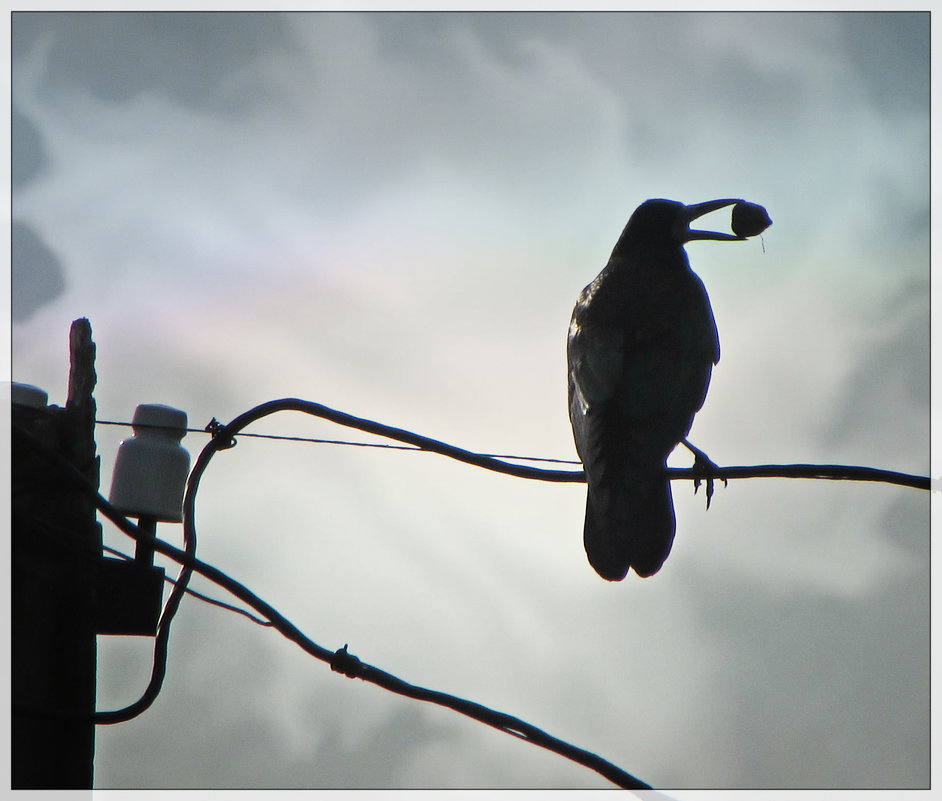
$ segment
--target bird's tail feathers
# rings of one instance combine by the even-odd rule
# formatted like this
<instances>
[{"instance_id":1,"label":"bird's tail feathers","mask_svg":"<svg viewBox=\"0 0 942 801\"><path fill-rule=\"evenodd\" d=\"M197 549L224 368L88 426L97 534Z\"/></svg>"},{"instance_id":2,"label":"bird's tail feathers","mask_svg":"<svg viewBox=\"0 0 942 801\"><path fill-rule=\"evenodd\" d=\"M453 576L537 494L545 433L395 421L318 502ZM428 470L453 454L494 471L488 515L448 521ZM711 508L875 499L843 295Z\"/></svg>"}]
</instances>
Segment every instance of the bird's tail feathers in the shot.
<instances>
[{"instance_id":1,"label":"bird's tail feathers","mask_svg":"<svg viewBox=\"0 0 942 801\"><path fill-rule=\"evenodd\" d=\"M584 543L589 562L601 577L611 581L621 581L632 568L639 576L646 577L655 574L661 567L670 552L675 532L675 521L670 484L664 474L663 464L654 469L626 470L618 484L612 487L589 488L585 516Z\"/></svg>"}]
</instances>

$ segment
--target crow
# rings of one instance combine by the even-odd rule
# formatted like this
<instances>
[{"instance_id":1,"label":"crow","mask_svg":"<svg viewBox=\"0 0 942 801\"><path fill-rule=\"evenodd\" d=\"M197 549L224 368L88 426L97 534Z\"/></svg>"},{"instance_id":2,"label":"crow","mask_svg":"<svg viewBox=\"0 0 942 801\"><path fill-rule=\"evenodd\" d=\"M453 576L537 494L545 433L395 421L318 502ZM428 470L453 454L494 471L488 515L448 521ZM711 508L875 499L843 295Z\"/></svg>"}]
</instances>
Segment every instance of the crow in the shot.
<instances>
[{"instance_id":1,"label":"crow","mask_svg":"<svg viewBox=\"0 0 942 801\"><path fill-rule=\"evenodd\" d=\"M632 213L603 270L581 293L572 314L567 345L569 413L576 446L588 483L583 543L591 566L605 579L619 582L633 568L640 577L652 576L661 568L671 549L676 527L670 485L665 471L668 455L682 442L694 453L697 465L713 465L705 455L686 441L693 419L704 403L713 367L720 358L720 345L710 301L702 281L691 269L683 244L692 240L742 241L770 224L763 208L737 199L725 199L690 205L666 199L649 199ZM759 209L760 219L746 235L690 229L690 223L702 215L735 204L742 218ZM708 481L708 500L713 488Z\"/></svg>"}]
</instances>

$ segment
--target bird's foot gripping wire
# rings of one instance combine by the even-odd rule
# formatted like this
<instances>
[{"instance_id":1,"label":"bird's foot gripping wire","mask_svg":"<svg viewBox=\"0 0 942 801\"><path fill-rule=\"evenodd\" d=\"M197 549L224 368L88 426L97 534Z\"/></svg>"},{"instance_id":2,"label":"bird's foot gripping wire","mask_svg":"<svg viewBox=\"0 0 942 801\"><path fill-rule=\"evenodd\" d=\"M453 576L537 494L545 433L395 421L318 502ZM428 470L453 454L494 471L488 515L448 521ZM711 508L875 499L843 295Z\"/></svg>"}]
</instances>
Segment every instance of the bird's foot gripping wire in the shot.
<instances>
[{"instance_id":1,"label":"bird's foot gripping wire","mask_svg":"<svg viewBox=\"0 0 942 801\"><path fill-rule=\"evenodd\" d=\"M719 468L705 453L691 444L688 440L685 439L681 442L690 450L694 457L694 468L714 473L718 472ZM711 500L714 493L714 480L712 476L706 477L706 508L709 509ZM700 478L695 478L694 482L695 494L698 490L702 482ZM724 486L728 486L728 482L726 478L722 478Z\"/></svg>"}]
</instances>

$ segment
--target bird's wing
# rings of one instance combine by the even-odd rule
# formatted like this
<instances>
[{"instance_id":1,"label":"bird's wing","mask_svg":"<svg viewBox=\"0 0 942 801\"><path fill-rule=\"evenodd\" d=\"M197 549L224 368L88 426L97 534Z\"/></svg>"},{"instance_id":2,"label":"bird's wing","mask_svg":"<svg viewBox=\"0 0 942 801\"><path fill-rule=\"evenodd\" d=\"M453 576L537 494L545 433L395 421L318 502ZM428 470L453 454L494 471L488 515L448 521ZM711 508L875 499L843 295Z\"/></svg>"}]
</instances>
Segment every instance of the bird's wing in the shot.
<instances>
[{"instance_id":1,"label":"bird's wing","mask_svg":"<svg viewBox=\"0 0 942 801\"><path fill-rule=\"evenodd\" d=\"M605 442L609 440L610 412L617 401L616 394L622 381L623 366L625 353L623 330L586 325L574 314L569 333L568 346L569 378L569 411L577 449L591 483L600 482L607 462Z\"/></svg>"},{"instance_id":2,"label":"bird's wing","mask_svg":"<svg viewBox=\"0 0 942 801\"><path fill-rule=\"evenodd\" d=\"M604 316L602 322L585 321L584 305L577 305L570 328L568 348L570 413L577 449L591 481L600 482L608 466L622 463L628 451L666 455L688 432L693 415L703 405L712 367L720 355L714 319L699 279L688 287L697 297L694 303L681 292L666 296L643 298L616 318ZM667 306L681 303L681 313Z\"/></svg>"}]
</instances>

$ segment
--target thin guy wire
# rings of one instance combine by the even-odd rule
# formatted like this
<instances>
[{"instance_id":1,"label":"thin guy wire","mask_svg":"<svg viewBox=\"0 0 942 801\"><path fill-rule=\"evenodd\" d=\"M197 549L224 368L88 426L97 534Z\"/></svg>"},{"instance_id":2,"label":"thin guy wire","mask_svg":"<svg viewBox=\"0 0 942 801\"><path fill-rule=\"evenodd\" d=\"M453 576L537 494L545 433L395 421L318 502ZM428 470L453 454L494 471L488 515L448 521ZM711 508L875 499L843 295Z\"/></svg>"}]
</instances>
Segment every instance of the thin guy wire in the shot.
<instances>
[{"instance_id":1,"label":"thin guy wire","mask_svg":"<svg viewBox=\"0 0 942 801\"><path fill-rule=\"evenodd\" d=\"M396 450L419 451L427 450L416 446L320 438L245 432L241 432L240 436L245 437L315 444L324 444ZM582 463L577 460L505 454L479 454L491 458L578 465ZM167 426L140 424L130 422L106 420L95 420L97 424L102 425L128 427L165 428ZM182 429L187 433L213 435L208 429L188 428Z\"/></svg>"}]
</instances>

